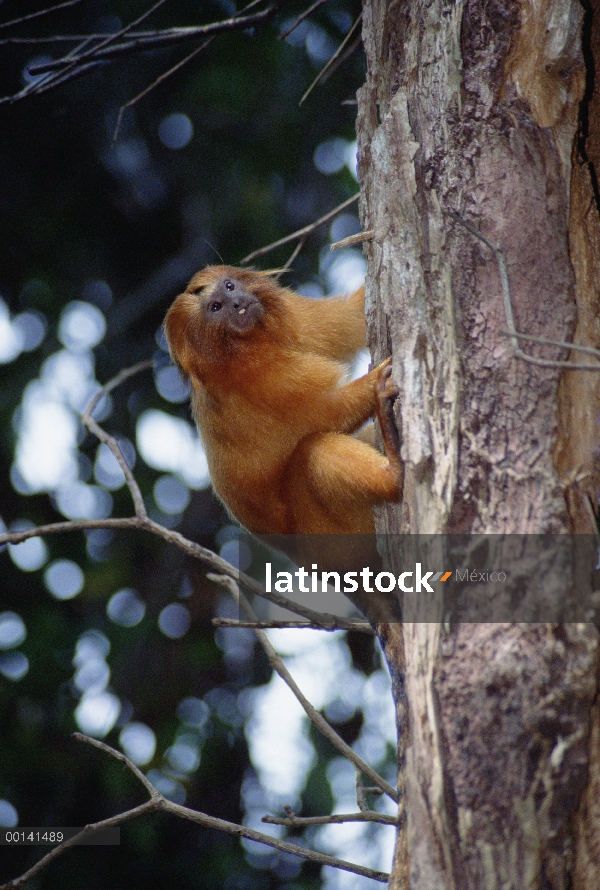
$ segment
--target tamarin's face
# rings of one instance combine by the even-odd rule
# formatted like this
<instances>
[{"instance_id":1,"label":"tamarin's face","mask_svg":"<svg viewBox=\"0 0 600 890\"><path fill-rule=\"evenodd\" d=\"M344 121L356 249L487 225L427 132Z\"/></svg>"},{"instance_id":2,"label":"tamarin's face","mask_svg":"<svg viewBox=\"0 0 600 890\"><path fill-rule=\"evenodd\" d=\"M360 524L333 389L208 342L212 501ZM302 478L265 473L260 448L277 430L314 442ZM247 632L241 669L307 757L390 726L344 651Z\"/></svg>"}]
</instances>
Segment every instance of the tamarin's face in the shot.
<instances>
[{"instance_id":1,"label":"tamarin's face","mask_svg":"<svg viewBox=\"0 0 600 890\"><path fill-rule=\"evenodd\" d=\"M227 331L231 334L238 334L242 335L256 325L264 315L265 309L258 297L248 291L237 278L224 275L220 277L215 281L194 290L192 280L190 288L199 298L206 325L218 327Z\"/></svg>"},{"instance_id":2,"label":"tamarin's face","mask_svg":"<svg viewBox=\"0 0 600 890\"><path fill-rule=\"evenodd\" d=\"M192 278L185 292L178 297L169 311L165 323L165 330L172 357L185 373L203 377L200 369L207 364L220 364L235 357L238 361L241 354L250 347L275 336L279 340L285 337L286 327L281 299L281 290L270 274L226 266L211 266L200 271Z\"/></svg>"}]
</instances>

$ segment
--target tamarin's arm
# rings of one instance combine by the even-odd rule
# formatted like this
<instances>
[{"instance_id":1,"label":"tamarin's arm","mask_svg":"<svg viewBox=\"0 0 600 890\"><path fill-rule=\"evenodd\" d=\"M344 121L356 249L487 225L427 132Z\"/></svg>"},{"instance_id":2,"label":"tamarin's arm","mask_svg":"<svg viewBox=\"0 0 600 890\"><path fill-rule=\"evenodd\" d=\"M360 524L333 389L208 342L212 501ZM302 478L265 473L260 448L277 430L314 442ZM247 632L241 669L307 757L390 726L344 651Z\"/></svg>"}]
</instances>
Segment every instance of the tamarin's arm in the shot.
<instances>
[{"instance_id":1,"label":"tamarin's arm","mask_svg":"<svg viewBox=\"0 0 600 890\"><path fill-rule=\"evenodd\" d=\"M327 393L325 397L327 399L326 414L328 421L328 428L344 434L351 434L360 429L367 420L376 413L381 424L379 413L379 398L378 394L382 375L387 379L391 370L391 358L373 369L369 373Z\"/></svg>"},{"instance_id":2,"label":"tamarin's arm","mask_svg":"<svg viewBox=\"0 0 600 890\"><path fill-rule=\"evenodd\" d=\"M321 299L307 298L287 291L291 298L289 304L294 316L296 328L305 351L313 353L344 362L350 361L358 351L366 347L366 326L364 314L364 285L351 294Z\"/></svg>"}]
</instances>

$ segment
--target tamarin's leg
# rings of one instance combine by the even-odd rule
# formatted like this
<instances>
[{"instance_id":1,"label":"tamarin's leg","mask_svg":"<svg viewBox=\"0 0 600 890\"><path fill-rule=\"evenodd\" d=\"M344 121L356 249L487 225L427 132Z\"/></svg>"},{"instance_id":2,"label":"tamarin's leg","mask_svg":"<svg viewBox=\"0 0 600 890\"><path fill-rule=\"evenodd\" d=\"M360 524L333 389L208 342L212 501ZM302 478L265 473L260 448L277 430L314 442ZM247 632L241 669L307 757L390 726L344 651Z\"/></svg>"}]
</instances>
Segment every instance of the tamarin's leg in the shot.
<instances>
[{"instance_id":1,"label":"tamarin's leg","mask_svg":"<svg viewBox=\"0 0 600 890\"><path fill-rule=\"evenodd\" d=\"M399 393L397 386L392 382L392 365L384 363L377 386L377 393L376 414L380 425L385 453L393 470L396 472L399 482L400 496L403 488L404 466L400 456L401 443L393 412L393 404Z\"/></svg>"},{"instance_id":2,"label":"tamarin's leg","mask_svg":"<svg viewBox=\"0 0 600 890\"><path fill-rule=\"evenodd\" d=\"M376 387L376 411L382 427L385 456L355 437L336 433L315 433L304 438L298 445L288 465L283 482L286 491L291 530L297 533L359 532L371 533L375 530L370 508L376 503L399 500L403 485L403 465L397 450L398 440L390 405L398 391L391 381L391 370L387 363L384 368L376 369L379 378Z\"/></svg>"},{"instance_id":3,"label":"tamarin's leg","mask_svg":"<svg viewBox=\"0 0 600 890\"><path fill-rule=\"evenodd\" d=\"M400 497L399 477L387 457L354 437L333 433L322 433L309 435L299 443L288 465L283 482L288 508L291 532L300 534L319 533L373 533L374 525L371 506L387 500L394 501Z\"/></svg>"}]
</instances>

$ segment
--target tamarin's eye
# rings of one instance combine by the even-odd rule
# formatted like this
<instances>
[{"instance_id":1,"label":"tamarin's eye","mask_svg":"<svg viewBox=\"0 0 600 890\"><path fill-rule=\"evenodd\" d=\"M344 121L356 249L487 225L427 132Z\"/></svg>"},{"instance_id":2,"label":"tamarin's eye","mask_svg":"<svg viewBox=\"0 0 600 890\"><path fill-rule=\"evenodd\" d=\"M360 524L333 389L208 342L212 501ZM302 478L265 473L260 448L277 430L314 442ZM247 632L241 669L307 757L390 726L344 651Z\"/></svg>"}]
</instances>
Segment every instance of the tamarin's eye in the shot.
<instances>
[{"instance_id":1,"label":"tamarin's eye","mask_svg":"<svg viewBox=\"0 0 600 890\"><path fill-rule=\"evenodd\" d=\"M210 305L209 308L211 312L216 312L220 311L222 307L222 303L221 303L217 301L213 301Z\"/></svg>"},{"instance_id":2,"label":"tamarin's eye","mask_svg":"<svg viewBox=\"0 0 600 890\"><path fill-rule=\"evenodd\" d=\"M231 291L235 289L235 285L232 281L228 280L227 279L224 283L225 287L228 291Z\"/></svg>"}]
</instances>

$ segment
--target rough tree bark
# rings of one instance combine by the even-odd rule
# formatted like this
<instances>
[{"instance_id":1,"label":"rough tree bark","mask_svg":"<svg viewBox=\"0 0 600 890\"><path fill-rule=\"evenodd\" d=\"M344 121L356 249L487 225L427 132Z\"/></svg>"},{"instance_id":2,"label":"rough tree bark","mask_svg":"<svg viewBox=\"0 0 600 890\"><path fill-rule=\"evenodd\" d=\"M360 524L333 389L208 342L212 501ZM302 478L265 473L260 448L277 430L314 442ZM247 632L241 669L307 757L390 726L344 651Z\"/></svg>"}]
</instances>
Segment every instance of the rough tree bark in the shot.
<instances>
[{"instance_id":1,"label":"rough tree bark","mask_svg":"<svg viewBox=\"0 0 600 890\"><path fill-rule=\"evenodd\" d=\"M600 159L600 84L594 89L594 65L600 71L600 1L584 6L575 0L365 0L362 26L369 73L360 94L358 126L363 230L375 230L367 249L371 339L376 361L390 345L400 397L396 410L406 468L404 503L380 515L380 531L410 533L594 533L600 479L597 458L599 444L600 374L535 366L516 357L509 341L498 267L491 251L456 221L453 213L470 222L505 253L517 331L597 347L600 342L600 218L596 173ZM598 633L592 624L413 624L393 632L386 646L404 729L401 764L406 822L399 839L391 886L435 890L600 888L600 710L597 697ZM521 345L533 356L583 361L581 354L529 342Z\"/></svg>"}]
</instances>

